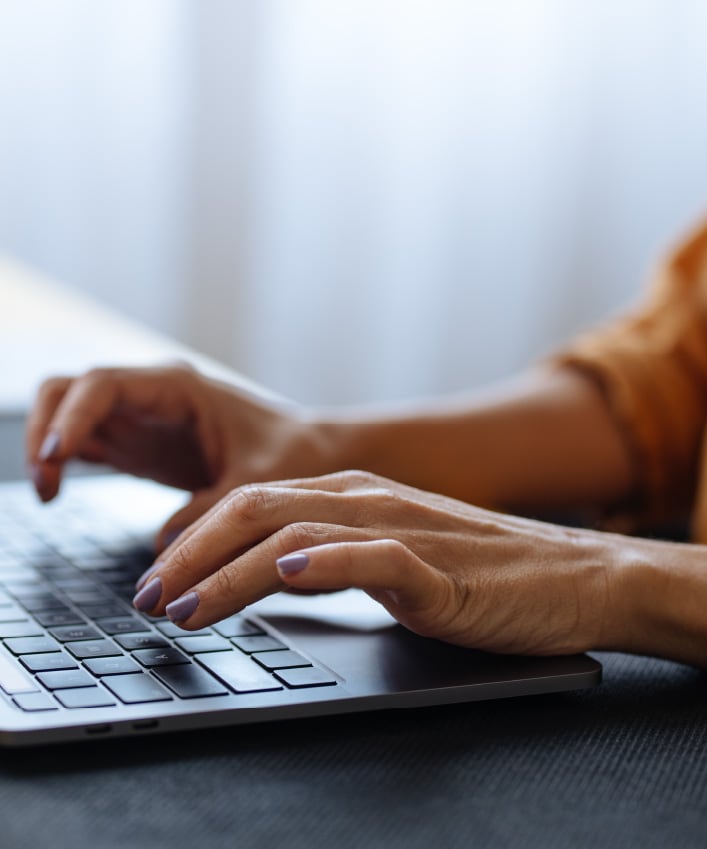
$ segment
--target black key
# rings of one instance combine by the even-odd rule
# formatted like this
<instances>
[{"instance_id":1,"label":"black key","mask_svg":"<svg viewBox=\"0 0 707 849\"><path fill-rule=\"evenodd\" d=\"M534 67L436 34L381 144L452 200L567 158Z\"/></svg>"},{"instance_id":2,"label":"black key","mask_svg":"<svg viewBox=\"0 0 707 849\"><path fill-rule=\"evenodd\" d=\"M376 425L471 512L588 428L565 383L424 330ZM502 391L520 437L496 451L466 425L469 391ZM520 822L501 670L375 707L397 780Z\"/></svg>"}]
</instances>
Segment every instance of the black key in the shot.
<instances>
[{"instance_id":1,"label":"black key","mask_svg":"<svg viewBox=\"0 0 707 849\"><path fill-rule=\"evenodd\" d=\"M108 675L115 675L141 672L141 667L129 657L124 655L119 656L91 658L84 660L84 666L94 675L100 677Z\"/></svg>"},{"instance_id":2,"label":"black key","mask_svg":"<svg viewBox=\"0 0 707 849\"><path fill-rule=\"evenodd\" d=\"M181 698L192 698L225 695L230 693L223 685L207 672L193 664L162 667L155 669L155 675Z\"/></svg>"},{"instance_id":3,"label":"black key","mask_svg":"<svg viewBox=\"0 0 707 849\"><path fill-rule=\"evenodd\" d=\"M92 657L100 657L118 655L122 654L120 650L112 641L105 639L99 640L72 642L66 644L66 648L78 659L84 659Z\"/></svg>"},{"instance_id":4,"label":"black key","mask_svg":"<svg viewBox=\"0 0 707 849\"><path fill-rule=\"evenodd\" d=\"M209 628L205 628L193 631L187 631L171 621L161 621L156 623L157 629L165 636L170 638L190 636L209 636L213 635L213 631Z\"/></svg>"},{"instance_id":5,"label":"black key","mask_svg":"<svg viewBox=\"0 0 707 849\"><path fill-rule=\"evenodd\" d=\"M281 685L246 655L236 651L229 652L214 652L195 656L196 660L237 693L247 693L283 689Z\"/></svg>"},{"instance_id":6,"label":"black key","mask_svg":"<svg viewBox=\"0 0 707 849\"><path fill-rule=\"evenodd\" d=\"M103 689L97 686L83 688L69 689L56 691L56 697L65 707L78 709L80 708L103 707L116 705L116 702Z\"/></svg>"},{"instance_id":7,"label":"black key","mask_svg":"<svg viewBox=\"0 0 707 849\"><path fill-rule=\"evenodd\" d=\"M324 686L336 685L337 681L332 675L320 669L311 667L288 669L283 669L275 672L275 676L289 687L295 689Z\"/></svg>"},{"instance_id":8,"label":"black key","mask_svg":"<svg viewBox=\"0 0 707 849\"><path fill-rule=\"evenodd\" d=\"M42 625L48 628L76 624L82 624L86 621L68 608L64 610L48 611L39 612L35 614L36 620Z\"/></svg>"},{"instance_id":9,"label":"black key","mask_svg":"<svg viewBox=\"0 0 707 849\"><path fill-rule=\"evenodd\" d=\"M252 653L284 649L288 647L279 640L268 635L262 636L249 636L234 638L232 641L240 650L246 653Z\"/></svg>"},{"instance_id":10,"label":"black key","mask_svg":"<svg viewBox=\"0 0 707 849\"><path fill-rule=\"evenodd\" d=\"M33 672L47 671L61 669L69 669L77 667L77 662L64 652L58 651L43 654L25 655L20 658L20 662L29 670Z\"/></svg>"},{"instance_id":11,"label":"black key","mask_svg":"<svg viewBox=\"0 0 707 849\"><path fill-rule=\"evenodd\" d=\"M169 643L164 639L150 632L145 634L125 635L116 636L116 641L125 649L130 651L138 649L159 648L165 648L169 647Z\"/></svg>"},{"instance_id":12,"label":"black key","mask_svg":"<svg viewBox=\"0 0 707 849\"><path fill-rule=\"evenodd\" d=\"M54 628L50 631L51 635L61 642L101 639L101 634L97 629L89 625L70 625L68 626Z\"/></svg>"},{"instance_id":13,"label":"black key","mask_svg":"<svg viewBox=\"0 0 707 849\"><path fill-rule=\"evenodd\" d=\"M169 665L190 663L189 658L181 652L176 649L171 647L165 648L136 650L131 656L138 660L143 666L148 667L167 666Z\"/></svg>"},{"instance_id":14,"label":"black key","mask_svg":"<svg viewBox=\"0 0 707 849\"><path fill-rule=\"evenodd\" d=\"M55 586L62 590L67 592L72 591L96 591L96 583L89 579L77 575L76 577L64 578L53 578L52 580Z\"/></svg>"},{"instance_id":15,"label":"black key","mask_svg":"<svg viewBox=\"0 0 707 849\"><path fill-rule=\"evenodd\" d=\"M91 686L95 686L95 681L94 677L84 670L78 668L70 670L52 671L44 672L37 675L38 680L49 690L76 688Z\"/></svg>"},{"instance_id":16,"label":"black key","mask_svg":"<svg viewBox=\"0 0 707 849\"><path fill-rule=\"evenodd\" d=\"M0 623L0 639L19 637L39 636L44 634L42 628L32 621L29 620L21 622Z\"/></svg>"},{"instance_id":17,"label":"black key","mask_svg":"<svg viewBox=\"0 0 707 849\"><path fill-rule=\"evenodd\" d=\"M142 620L137 617L131 616L117 617L106 619L100 619L95 622L106 634L112 635L128 633L149 631L148 627Z\"/></svg>"},{"instance_id":18,"label":"black key","mask_svg":"<svg viewBox=\"0 0 707 849\"><path fill-rule=\"evenodd\" d=\"M278 669L312 666L311 662L296 652L291 650L270 651L251 655L253 659L266 669L270 671Z\"/></svg>"},{"instance_id":19,"label":"black key","mask_svg":"<svg viewBox=\"0 0 707 849\"><path fill-rule=\"evenodd\" d=\"M87 618L94 620L102 618L118 617L128 615L125 607L116 601L97 604L76 604Z\"/></svg>"},{"instance_id":20,"label":"black key","mask_svg":"<svg viewBox=\"0 0 707 849\"><path fill-rule=\"evenodd\" d=\"M69 599L78 605L87 605L96 604L100 605L114 602L112 594L109 591L100 589L86 590L69 591L65 593Z\"/></svg>"},{"instance_id":21,"label":"black key","mask_svg":"<svg viewBox=\"0 0 707 849\"><path fill-rule=\"evenodd\" d=\"M16 596L18 601L24 608L30 612L55 609L61 609L66 607L65 603L55 595L49 592L43 591L41 592L24 594Z\"/></svg>"},{"instance_id":22,"label":"black key","mask_svg":"<svg viewBox=\"0 0 707 849\"><path fill-rule=\"evenodd\" d=\"M54 700L48 695L42 692L29 693L19 694L13 697L14 703L24 711L30 712L58 710L58 706Z\"/></svg>"},{"instance_id":23,"label":"black key","mask_svg":"<svg viewBox=\"0 0 707 849\"><path fill-rule=\"evenodd\" d=\"M172 696L160 683L147 673L112 676L103 680L105 684L123 703L130 704L171 700Z\"/></svg>"},{"instance_id":24,"label":"black key","mask_svg":"<svg viewBox=\"0 0 707 849\"><path fill-rule=\"evenodd\" d=\"M4 644L13 654L20 655L51 652L57 651L59 647L55 640L49 637L43 636L35 636L37 637L14 638L5 640Z\"/></svg>"},{"instance_id":25,"label":"black key","mask_svg":"<svg viewBox=\"0 0 707 849\"><path fill-rule=\"evenodd\" d=\"M190 654L194 654L203 652L230 651L232 648L229 642L225 638L215 635L207 636L185 636L175 639L175 643L182 649Z\"/></svg>"},{"instance_id":26,"label":"black key","mask_svg":"<svg viewBox=\"0 0 707 849\"><path fill-rule=\"evenodd\" d=\"M215 631L224 637L238 637L264 634L263 630L257 625L249 620L239 616L235 616L222 621L213 626Z\"/></svg>"}]
</instances>

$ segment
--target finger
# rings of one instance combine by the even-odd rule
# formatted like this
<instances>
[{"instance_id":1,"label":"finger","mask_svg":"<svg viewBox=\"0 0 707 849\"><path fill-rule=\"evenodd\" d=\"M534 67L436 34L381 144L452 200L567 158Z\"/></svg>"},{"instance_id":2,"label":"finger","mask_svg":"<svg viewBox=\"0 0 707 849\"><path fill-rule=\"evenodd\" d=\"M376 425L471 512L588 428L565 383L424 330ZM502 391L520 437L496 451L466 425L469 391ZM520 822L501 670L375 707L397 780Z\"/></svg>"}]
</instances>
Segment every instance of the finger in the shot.
<instances>
[{"instance_id":1,"label":"finger","mask_svg":"<svg viewBox=\"0 0 707 849\"><path fill-rule=\"evenodd\" d=\"M366 497L371 498L373 488L378 488L378 494L385 498L389 493L379 485L384 480L368 472L346 471L316 477L287 479L269 482L265 484L249 484L234 490L228 489L222 495L223 504L217 502L185 529L179 540L180 545L190 539L213 521L231 498L235 499L242 492L247 501L240 506L248 517L253 513L263 510L269 504L269 498L265 496L265 490L299 490L330 494L331 496L348 494L348 502L351 508L348 514L350 525L352 513L356 512L360 517ZM174 552L174 546L171 542L162 553L161 560L166 561ZM393 481L384 481L387 486L397 486ZM298 521L293 513L290 521ZM370 508L366 512L367 517L372 512ZM286 521L284 515L281 519L281 524ZM354 523L359 524L358 517ZM341 522L341 516L336 520ZM267 526L272 527L272 522Z\"/></svg>"},{"instance_id":2,"label":"finger","mask_svg":"<svg viewBox=\"0 0 707 849\"><path fill-rule=\"evenodd\" d=\"M156 550L162 552L176 541L186 530L210 511L212 507L220 501L231 487L208 488L196 492L185 506L173 514L165 523L156 536Z\"/></svg>"},{"instance_id":3,"label":"finger","mask_svg":"<svg viewBox=\"0 0 707 849\"><path fill-rule=\"evenodd\" d=\"M49 423L71 382L69 377L55 377L47 380L40 386L33 406L28 416L25 431L25 448L28 467L38 494L45 501L50 500L58 490L61 467L45 467L38 459L42 444L46 437Z\"/></svg>"},{"instance_id":4,"label":"finger","mask_svg":"<svg viewBox=\"0 0 707 849\"><path fill-rule=\"evenodd\" d=\"M290 526L275 534L179 595L173 596L169 575L163 575L165 580L160 601L155 609L156 613L166 612L170 619L189 631L209 625L282 588L283 584L276 568L276 561L287 553L323 543L351 541L370 539L370 531L339 526L303 523L295 526Z\"/></svg>"},{"instance_id":5,"label":"finger","mask_svg":"<svg viewBox=\"0 0 707 849\"><path fill-rule=\"evenodd\" d=\"M349 541L323 545L290 553L277 560L277 569L281 579L288 587L300 590L337 590L356 588L366 591L386 607L391 614L408 626L417 625L416 631L439 607L440 595L445 587L441 576L400 541L393 539L373 539L364 541Z\"/></svg>"},{"instance_id":6,"label":"finger","mask_svg":"<svg viewBox=\"0 0 707 849\"><path fill-rule=\"evenodd\" d=\"M217 504L164 551L157 560L160 564L159 572L151 568L148 572L153 579L159 575L165 586L164 600L169 601L233 560L247 550L283 529L314 521L318 523L349 526L356 526L357 522L355 501L342 494L264 485L252 485L235 490ZM144 612L152 612L154 602L153 593L147 593L143 575L139 581L141 588L134 601L135 605ZM143 592L152 605L144 608Z\"/></svg>"}]
</instances>

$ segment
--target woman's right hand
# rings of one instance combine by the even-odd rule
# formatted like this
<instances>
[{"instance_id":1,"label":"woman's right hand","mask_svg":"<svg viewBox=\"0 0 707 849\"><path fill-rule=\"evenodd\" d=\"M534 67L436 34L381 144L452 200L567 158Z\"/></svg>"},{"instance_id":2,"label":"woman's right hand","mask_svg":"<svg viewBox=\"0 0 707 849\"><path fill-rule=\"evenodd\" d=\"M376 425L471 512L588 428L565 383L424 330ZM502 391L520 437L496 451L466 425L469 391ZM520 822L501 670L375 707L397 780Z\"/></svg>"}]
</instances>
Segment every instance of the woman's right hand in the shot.
<instances>
[{"instance_id":1,"label":"woman's right hand","mask_svg":"<svg viewBox=\"0 0 707 849\"><path fill-rule=\"evenodd\" d=\"M78 377L55 377L42 384L28 420L26 442L28 467L41 500L50 501L58 492L65 463L72 459L106 464L120 470L193 492L192 500L166 523L157 538L158 547L164 546L233 488L242 484L326 472L324 439L315 425L307 422L304 410L286 402L273 401L267 394L212 380L185 366L147 369L123 368L94 369Z\"/></svg>"}]
</instances>

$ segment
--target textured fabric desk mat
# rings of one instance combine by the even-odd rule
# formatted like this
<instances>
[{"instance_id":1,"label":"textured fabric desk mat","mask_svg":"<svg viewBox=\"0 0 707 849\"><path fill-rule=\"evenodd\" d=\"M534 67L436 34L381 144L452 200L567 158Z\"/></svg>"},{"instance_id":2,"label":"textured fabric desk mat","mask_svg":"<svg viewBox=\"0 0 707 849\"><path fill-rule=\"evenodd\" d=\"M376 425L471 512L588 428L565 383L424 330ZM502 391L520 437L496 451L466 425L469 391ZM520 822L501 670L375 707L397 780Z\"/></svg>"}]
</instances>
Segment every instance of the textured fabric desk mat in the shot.
<instances>
[{"instance_id":1,"label":"textured fabric desk mat","mask_svg":"<svg viewBox=\"0 0 707 849\"><path fill-rule=\"evenodd\" d=\"M309 849L321 847L543 847L659 847L704 848L707 844L707 674L663 661L617 655L597 655L605 665L605 683L595 691L430 709L350 716L236 728L222 731L0 753L0 845L5 849L160 849L174 846Z\"/></svg>"}]
</instances>

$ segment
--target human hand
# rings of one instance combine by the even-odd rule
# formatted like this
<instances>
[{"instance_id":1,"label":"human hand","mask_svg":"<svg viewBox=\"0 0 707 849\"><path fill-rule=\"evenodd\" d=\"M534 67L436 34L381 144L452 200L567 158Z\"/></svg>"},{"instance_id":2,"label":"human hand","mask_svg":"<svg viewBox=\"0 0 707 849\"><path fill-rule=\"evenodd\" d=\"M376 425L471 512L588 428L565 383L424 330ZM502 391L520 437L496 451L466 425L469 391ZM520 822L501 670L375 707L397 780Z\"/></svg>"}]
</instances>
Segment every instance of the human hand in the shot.
<instances>
[{"instance_id":1,"label":"human hand","mask_svg":"<svg viewBox=\"0 0 707 849\"><path fill-rule=\"evenodd\" d=\"M188 631L207 626L280 589L327 590L360 587L382 604L398 621L417 633L465 646L497 652L540 654L572 653L621 641L616 631L625 611L614 611L613 575L606 535L570 529L490 512L362 472L343 472L320 477L246 486L231 492L169 546L138 583L135 607L153 615L167 615Z\"/></svg>"},{"instance_id":2,"label":"human hand","mask_svg":"<svg viewBox=\"0 0 707 849\"><path fill-rule=\"evenodd\" d=\"M305 424L299 409L243 388L206 378L187 366L147 369L96 369L76 378L52 378L42 385L28 421L26 440L28 466L40 499L49 502L58 492L65 463L73 458L110 465L117 469L194 492L192 500L166 523L158 537L159 548L187 527L229 491L242 483L303 474L319 467L316 429Z\"/></svg>"}]
</instances>

